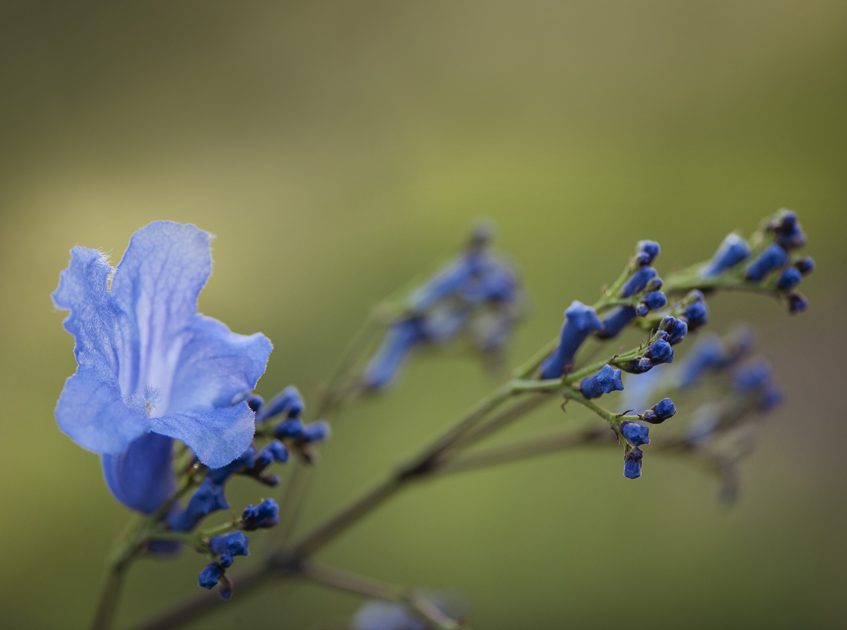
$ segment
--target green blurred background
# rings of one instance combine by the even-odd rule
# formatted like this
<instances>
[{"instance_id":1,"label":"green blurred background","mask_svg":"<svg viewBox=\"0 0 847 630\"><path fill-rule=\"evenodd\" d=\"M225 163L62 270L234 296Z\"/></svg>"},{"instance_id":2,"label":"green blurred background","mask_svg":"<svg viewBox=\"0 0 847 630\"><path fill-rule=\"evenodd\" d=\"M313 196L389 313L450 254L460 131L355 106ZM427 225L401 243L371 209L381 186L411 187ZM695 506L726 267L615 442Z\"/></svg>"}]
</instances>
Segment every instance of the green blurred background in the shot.
<instances>
[{"instance_id":1,"label":"green blurred background","mask_svg":"<svg viewBox=\"0 0 847 630\"><path fill-rule=\"evenodd\" d=\"M511 362L524 358L559 329L562 308L575 298L590 301L618 271L637 238L656 238L664 247L660 271L707 257L730 228L752 229L761 217L787 205L799 211L820 269L804 286L812 310L792 319L778 303L748 296L719 297L711 304L715 330L743 316L759 323L761 347L774 361L788 401L763 432L758 451L744 464L741 501L729 511L716 503L714 481L686 462L653 456L637 484L621 479L620 453L609 450L557 456L418 486L365 521L320 554L322 561L385 579L463 594L472 603L474 628L843 628L845 506L843 385L847 132L847 2L798 2L268 2L0 3L0 281L2 288L0 375L4 565L0 575L0 610L6 628L78 628L87 624L112 538L127 518L102 484L98 461L59 433L51 414L63 381L74 370L72 343L48 297L74 243L101 248L119 258L132 231L155 218L192 222L215 233L215 272L200 307L240 332L265 331L277 346L259 390L267 396L293 382L313 399L343 345L375 302L453 252L476 217L489 216L498 226L498 244L520 263L532 300L532 315L512 343ZM500 379L456 351L419 356L391 393L348 412L324 449L302 525L316 522L439 432ZM292 583L234 601L195 627L341 628L360 603L355 597ZM132 573L119 621L126 626L194 591L199 559L188 554L173 562L142 562ZM564 421L553 407L510 435L528 434ZM235 506L257 494L246 484L231 498Z\"/></svg>"}]
</instances>

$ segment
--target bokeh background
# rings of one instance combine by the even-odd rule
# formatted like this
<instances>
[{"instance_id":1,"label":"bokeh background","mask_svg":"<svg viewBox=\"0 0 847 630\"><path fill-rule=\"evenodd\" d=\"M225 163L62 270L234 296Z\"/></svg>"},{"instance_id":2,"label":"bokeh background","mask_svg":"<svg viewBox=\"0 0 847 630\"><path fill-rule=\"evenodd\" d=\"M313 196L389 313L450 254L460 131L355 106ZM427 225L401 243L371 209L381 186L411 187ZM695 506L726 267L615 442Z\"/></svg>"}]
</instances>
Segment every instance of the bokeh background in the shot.
<instances>
[{"instance_id":1,"label":"bokeh background","mask_svg":"<svg viewBox=\"0 0 847 630\"><path fill-rule=\"evenodd\" d=\"M664 247L660 270L706 258L729 229L751 230L761 217L787 205L799 211L820 269L804 285L812 309L798 318L770 300L746 296L720 297L711 303L715 330L742 318L758 322L760 349L774 361L788 401L763 430L759 449L744 465L740 503L728 511L717 504L715 481L685 462L654 456L637 484L623 479L617 450L563 455L421 485L389 504L321 553L322 561L389 580L460 593L472 604L474 628L844 628L845 420L842 410L847 206L847 4L839 0L690 2L492 2L270 2L0 3L0 287L0 366L3 569L0 573L0 609L7 628L79 628L88 622L109 546L127 515L105 490L96 459L59 434L51 414L63 381L73 370L72 344L48 298L74 244L99 247L119 258L132 231L156 218L193 222L217 234L214 273L200 307L240 332L265 331L277 345L259 391L267 395L292 382L313 398L342 347L375 302L453 253L477 217L494 219L499 245L519 262L532 300L532 314L511 345L512 363L524 358L559 329L562 308L575 298L590 301L617 272L638 238L656 238ZM355 495L437 433L501 379L458 351L420 355L386 397L359 405L343 416L313 478L303 529ZM195 627L343 628L360 599L310 586L289 583L234 601ZM173 562L143 562L133 571L118 621L126 626L194 591L199 559L188 554ZM529 434L566 421L553 407L510 435ZM244 485L232 504L253 498L257 489Z\"/></svg>"}]
</instances>

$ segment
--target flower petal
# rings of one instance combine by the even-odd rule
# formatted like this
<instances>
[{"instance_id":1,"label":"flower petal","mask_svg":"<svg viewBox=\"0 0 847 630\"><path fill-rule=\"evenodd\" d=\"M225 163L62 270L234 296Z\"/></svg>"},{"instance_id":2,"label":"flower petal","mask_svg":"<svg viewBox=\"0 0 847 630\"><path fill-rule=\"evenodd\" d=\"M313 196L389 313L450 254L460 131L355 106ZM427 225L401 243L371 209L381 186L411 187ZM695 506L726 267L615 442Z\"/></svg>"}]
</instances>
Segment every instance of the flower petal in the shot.
<instances>
[{"instance_id":1,"label":"flower petal","mask_svg":"<svg viewBox=\"0 0 847 630\"><path fill-rule=\"evenodd\" d=\"M172 439L153 433L149 433L132 442L124 452L118 455L103 455L102 462L106 483L116 498L129 508L148 514L154 512L173 494L175 484L171 464Z\"/></svg>"},{"instance_id":2,"label":"flower petal","mask_svg":"<svg viewBox=\"0 0 847 630\"><path fill-rule=\"evenodd\" d=\"M114 377L106 376L98 368L81 366L76 373L67 380L56 407L55 416L62 431L83 448L100 454L121 452L134 440L149 430L150 426L143 409L139 407L131 407L124 402Z\"/></svg>"},{"instance_id":3,"label":"flower petal","mask_svg":"<svg viewBox=\"0 0 847 630\"><path fill-rule=\"evenodd\" d=\"M186 336L186 330L192 323L196 312L198 296L211 272L210 235L196 226L161 221L152 223L136 232L115 272L111 288L112 299L126 316L127 335L134 351L125 366L121 365L120 384L123 392L143 395L149 390L157 395L156 408L168 409L171 383Z\"/></svg>"},{"instance_id":4,"label":"flower petal","mask_svg":"<svg viewBox=\"0 0 847 630\"><path fill-rule=\"evenodd\" d=\"M118 368L118 350L121 342L118 324L119 312L110 301L106 283L112 270L105 255L95 250L77 246L72 249L69 265L61 274L59 285L51 296L55 305L70 312L64 323L64 327L75 339L75 355L80 366L94 367L104 374L116 375Z\"/></svg>"},{"instance_id":5,"label":"flower petal","mask_svg":"<svg viewBox=\"0 0 847 630\"><path fill-rule=\"evenodd\" d=\"M255 430L255 416L245 401L233 406L209 409L197 409L150 419L152 430L157 433L181 440L194 451L201 463L211 468L219 468L225 466L245 452L250 446Z\"/></svg>"},{"instance_id":6,"label":"flower petal","mask_svg":"<svg viewBox=\"0 0 847 630\"><path fill-rule=\"evenodd\" d=\"M265 370L272 347L271 343L264 335L259 333L248 336L234 333L223 323L213 318L197 315L190 329L190 337L183 349L177 368L171 392L170 409L175 412L211 406L222 407L231 405L239 396L252 391Z\"/></svg>"}]
</instances>

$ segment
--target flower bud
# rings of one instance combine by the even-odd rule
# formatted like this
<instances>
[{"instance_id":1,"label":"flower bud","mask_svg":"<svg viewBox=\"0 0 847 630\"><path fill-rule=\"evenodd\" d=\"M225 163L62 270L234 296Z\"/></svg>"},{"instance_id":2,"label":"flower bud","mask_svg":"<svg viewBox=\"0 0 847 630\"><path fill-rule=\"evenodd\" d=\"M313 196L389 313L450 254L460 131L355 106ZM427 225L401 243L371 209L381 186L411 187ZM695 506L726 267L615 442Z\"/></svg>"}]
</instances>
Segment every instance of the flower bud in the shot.
<instances>
[{"instance_id":1,"label":"flower bud","mask_svg":"<svg viewBox=\"0 0 847 630\"><path fill-rule=\"evenodd\" d=\"M606 364L596 373L592 376L582 379L579 388L581 393L587 398L596 398L608 393L624 390L620 370L612 368L610 365Z\"/></svg>"}]
</instances>

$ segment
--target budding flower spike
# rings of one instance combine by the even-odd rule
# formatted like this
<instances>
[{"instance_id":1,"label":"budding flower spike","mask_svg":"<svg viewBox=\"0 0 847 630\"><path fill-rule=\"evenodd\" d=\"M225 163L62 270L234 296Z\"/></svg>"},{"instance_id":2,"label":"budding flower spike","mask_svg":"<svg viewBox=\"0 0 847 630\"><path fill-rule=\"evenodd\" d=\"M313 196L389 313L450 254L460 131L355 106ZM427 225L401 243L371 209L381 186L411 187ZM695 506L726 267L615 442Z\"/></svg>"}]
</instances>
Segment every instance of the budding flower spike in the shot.
<instances>
[{"instance_id":1,"label":"budding flower spike","mask_svg":"<svg viewBox=\"0 0 847 630\"><path fill-rule=\"evenodd\" d=\"M313 562L313 556L410 483L587 445L622 448L625 478L641 477L645 450L697 462L721 478L726 496L737 494L740 459L750 450L757 420L783 400L769 363L749 358L754 343L747 328L720 336L699 333L690 351L686 339L709 322L707 300L729 290L776 297L794 314L807 309L807 300L798 290L816 263L799 251L807 239L794 212L785 210L766 220L750 235L729 234L709 259L661 276L654 266L662 249L656 241L641 240L616 277L599 290L592 304L570 299L561 329L464 415L375 486L302 533L297 513L308 496L304 467L318 462L318 444L330 436L330 424L307 416L306 400L293 384L266 400L255 391L271 351L270 341L260 333L244 336L197 312L197 299L211 272L210 235L194 226L160 221L135 232L123 257L114 269L98 251L75 246L52 299L56 306L69 312L63 326L75 339L76 373L66 382L56 408L57 424L76 444L100 455L109 491L124 505L139 515L115 547L94 628L110 630L121 582L135 559L187 550L199 553L197 584L228 600L234 593L229 569L237 562L244 591L273 576L306 580L387 600L365 605L353 619L354 628L462 628L464 615L448 615L442 601L403 585L392 585ZM524 312L524 290L513 264L491 250L491 230L479 227L452 261L402 296L377 305L324 384L315 416L322 419L390 386L414 351L462 339L490 364ZM557 400L568 414L586 412L601 424L579 429L564 421L561 434L480 447L491 435L526 417L533 408ZM177 618L192 622L197 607L190 602L143 626L164 628ZM234 479L262 490L231 510L227 495ZM256 559L238 560L249 554L250 538L277 527L278 535ZM296 467L281 485L277 467L287 463ZM436 393L425 400L437 416L440 398ZM678 415L668 430L657 426ZM603 397L626 388L622 396Z\"/></svg>"}]
</instances>

